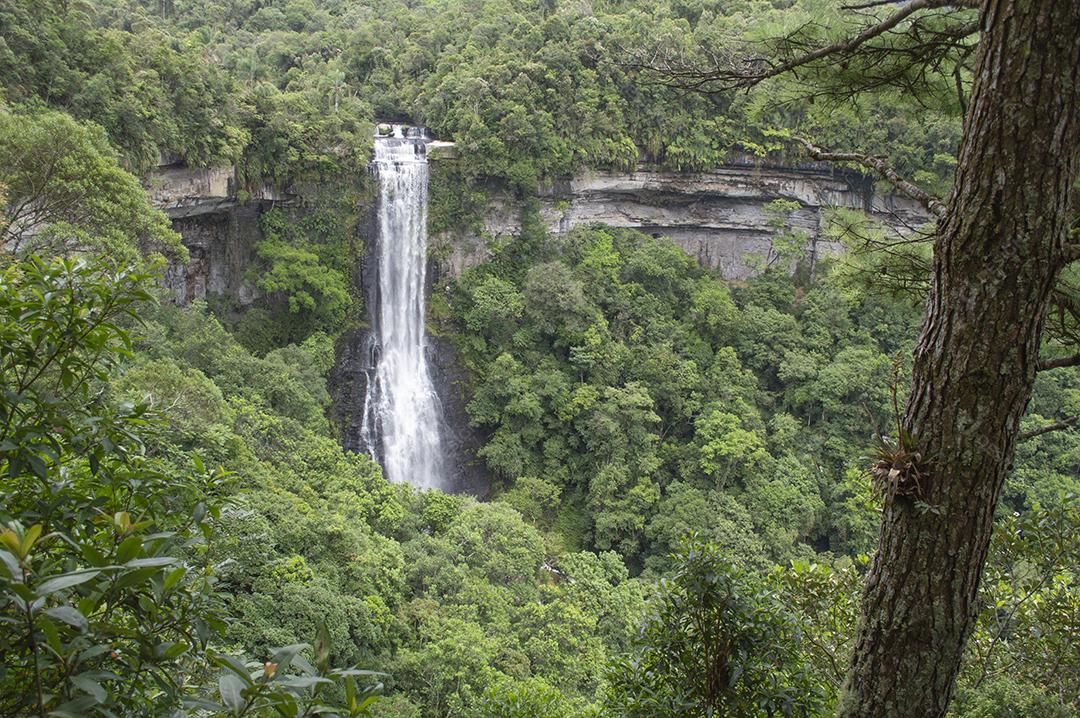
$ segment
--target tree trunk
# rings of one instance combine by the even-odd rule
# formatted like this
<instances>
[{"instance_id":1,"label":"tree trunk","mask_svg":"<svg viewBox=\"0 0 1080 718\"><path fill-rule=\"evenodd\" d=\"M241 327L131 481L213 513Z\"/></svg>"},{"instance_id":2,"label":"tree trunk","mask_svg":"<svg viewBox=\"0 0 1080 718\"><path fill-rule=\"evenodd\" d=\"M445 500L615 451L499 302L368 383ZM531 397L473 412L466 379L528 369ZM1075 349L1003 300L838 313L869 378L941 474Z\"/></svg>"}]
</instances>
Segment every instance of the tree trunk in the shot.
<instances>
[{"instance_id":1,"label":"tree trunk","mask_svg":"<svg viewBox=\"0 0 1080 718\"><path fill-rule=\"evenodd\" d=\"M925 319L915 352L912 385L903 423L923 461L922 497L897 496L885 502L880 539L865 586L858 636L839 709L841 718L944 717L977 608L976 600L997 501L1014 453L1020 419L1029 401L1050 294L1066 259L1070 195L1080 167L1080 0L983 0L982 34L954 188L935 240L932 283Z\"/></svg>"}]
</instances>

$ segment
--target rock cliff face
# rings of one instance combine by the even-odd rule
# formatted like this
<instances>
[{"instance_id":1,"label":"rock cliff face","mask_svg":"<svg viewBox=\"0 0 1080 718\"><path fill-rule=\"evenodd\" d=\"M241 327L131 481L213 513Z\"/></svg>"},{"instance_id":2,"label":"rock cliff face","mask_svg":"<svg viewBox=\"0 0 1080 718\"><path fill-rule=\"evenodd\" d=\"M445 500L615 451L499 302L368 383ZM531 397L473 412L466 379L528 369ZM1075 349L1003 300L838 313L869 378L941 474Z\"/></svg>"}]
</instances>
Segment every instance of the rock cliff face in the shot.
<instances>
[{"instance_id":1,"label":"rock cliff face","mask_svg":"<svg viewBox=\"0 0 1080 718\"><path fill-rule=\"evenodd\" d=\"M863 209L896 226L917 226L927 221L928 215L917 203L902 196L875 194L872 180L856 172L811 165L800 168L759 167L750 164L734 165L700 173L671 173L643 163L633 172L593 171L553 183L541 191L541 216L550 231L563 234L576 226L596 223L635 228L652 234L670 237L703 265L730 279L744 279L753 273L750 256L766 254L774 232L763 205L778 198L798 202L801 207L787 217L791 227L808 233L810 261L841 248L821 237L827 209L834 207ZM480 233L445 233L434 239L443 273L455 276L486 258L491 239L521 232L521 206L505 194L495 193L483 215Z\"/></svg>"},{"instance_id":2,"label":"rock cliff face","mask_svg":"<svg viewBox=\"0 0 1080 718\"><path fill-rule=\"evenodd\" d=\"M471 397L470 380L467 372L462 366L455 348L447 338L439 336L429 336L428 350L429 370L442 407L443 419L441 435L449 466L452 472L449 483L455 493L464 493L484 499L489 492L493 481L490 471L476 453L484 444L488 437L485 432L471 425L466 406Z\"/></svg>"},{"instance_id":3,"label":"rock cliff face","mask_svg":"<svg viewBox=\"0 0 1080 718\"><path fill-rule=\"evenodd\" d=\"M144 183L152 202L172 219L174 229L180 233L190 255L189 264L171 264L165 272L164 283L174 301L182 305L214 295L226 296L238 306L248 306L257 296L257 291L246 279L247 271L256 261L255 246L262 238L259 216L275 203L288 201L289 197L266 187L239 202L233 169L229 168L191 169L178 165L162 165L148 175Z\"/></svg>"},{"instance_id":4,"label":"rock cliff face","mask_svg":"<svg viewBox=\"0 0 1080 718\"><path fill-rule=\"evenodd\" d=\"M810 262L841 249L823 237L821 232L827 211L833 207L863 209L896 226L918 226L930 219L921 206L904 196L875 194L872 180L859 173L812 164L797 168L760 167L747 162L700 173L672 173L644 163L632 172L592 171L554 182L540 191L541 217L551 232L564 234L576 226L597 223L636 228L652 234L669 236L700 263L729 279L743 279L753 274L751 256L767 253L773 232L763 206L776 198L795 201L801 206L786 218L792 228L808 233ZM169 165L157 168L146 181L152 200L172 218L192 256L188 266L174 265L166 272L166 285L177 303L184 304L213 295L225 295L240 307L251 304L258 292L244 277L255 260L255 246L262 237L258 216L275 203L288 202L290 197L266 187L239 203L231 168L195 170ZM479 233L443 233L431 239L439 277L454 276L488 258L491 240L521 232L521 204L508 195L495 190L483 214Z\"/></svg>"}]
</instances>

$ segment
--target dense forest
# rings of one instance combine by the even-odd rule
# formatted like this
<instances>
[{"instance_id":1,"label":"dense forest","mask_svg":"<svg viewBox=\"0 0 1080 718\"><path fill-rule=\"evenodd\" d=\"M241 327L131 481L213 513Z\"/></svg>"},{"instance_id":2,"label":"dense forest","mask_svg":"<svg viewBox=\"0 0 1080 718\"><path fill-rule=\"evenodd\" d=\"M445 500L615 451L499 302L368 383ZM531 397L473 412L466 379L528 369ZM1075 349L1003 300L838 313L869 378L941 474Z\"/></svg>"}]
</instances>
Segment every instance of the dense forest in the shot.
<instances>
[{"instance_id":1,"label":"dense forest","mask_svg":"<svg viewBox=\"0 0 1080 718\"><path fill-rule=\"evenodd\" d=\"M994 27L993 7L924 1L847 6L838 0L382 0L7 0L0 20L0 716L375 716L381 718L485 718L946 715L895 699L886 713L852 707L876 622L869 611L900 527L960 526L943 477L949 451L980 430L986 397L1012 402L989 411L1006 423L957 453L1003 479L992 487L969 603L948 604L969 618L935 701L957 718L1063 718L1080 714L1080 594L1077 590L1080 474L1080 361L1068 353L1076 335L1075 245L1080 98L1044 112L1067 151L1042 185L1061 187L1055 230L1075 243L1030 284L1043 288L1029 328L1010 304L999 337L952 362L926 358L940 296L991 317L993 296L1021 296L1024 252L987 243L969 256L1016 260L1006 268L956 265L981 286L1016 280L988 296L963 295L943 267L968 218L1014 216L1038 238L1049 201L984 212L968 196L973 137L1011 137L1021 129L977 132ZM407 122L455 144L455 160L431 164L429 231L476 234L493 191L512 198L523 219L517 236L492 238L483 261L435 284L427 301L426 332L453 347L488 493L475 497L387 482L375 457L345 450L328 380L347 334L372 322L355 271L366 250L357 232L379 189L368 168L379 122ZM929 225L897 230L853 209L831 209L821 231L847 250L809 261L806 233L788 222L799 203L769 202L770 248L748 280L724 280L665 236L599 225L549 232L535 196L545 184L586 170L696 172L723 166L813 168L829 162L873 178L877 192L907 192L926 207ZM162 286L162 275L189 261L182 236L147 195L150 172L162 165L231 169L235 201L249 203L268 187L290 199L260 210L250 305L219 295L179 307ZM927 396L949 395L928 373L963 361L947 385L968 387L957 424L939 439L914 436L931 422ZM1009 375L1013 344L1052 358L1023 357L1025 393L993 382ZM962 584L953 544L937 544L940 582ZM751 74L742 79L716 60L755 53ZM892 21L880 45L842 39ZM1062 57L1076 50L1066 24L1050 22ZM918 631L954 637L939 613ZM923 577L913 568L902 580L921 592ZM982 492L966 491L972 515Z\"/></svg>"}]
</instances>

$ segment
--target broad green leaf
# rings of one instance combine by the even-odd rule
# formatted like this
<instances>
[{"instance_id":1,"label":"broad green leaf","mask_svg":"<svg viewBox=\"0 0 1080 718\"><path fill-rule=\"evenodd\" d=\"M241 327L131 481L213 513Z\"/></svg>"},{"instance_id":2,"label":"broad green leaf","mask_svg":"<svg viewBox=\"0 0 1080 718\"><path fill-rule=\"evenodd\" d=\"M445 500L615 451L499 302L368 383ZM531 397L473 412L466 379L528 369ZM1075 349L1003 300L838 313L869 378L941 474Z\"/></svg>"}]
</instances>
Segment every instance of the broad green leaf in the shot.
<instances>
[{"instance_id":1,"label":"broad green leaf","mask_svg":"<svg viewBox=\"0 0 1080 718\"><path fill-rule=\"evenodd\" d=\"M127 568L140 568L161 567L171 565L176 563L178 559L171 557L159 557L155 558L148 558L134 559L125 563L124 566Z\"/></svg>"},{"instance_id":2,"label":"broad green leaf","mask_svg":"<svg viewBox=\"0 0 1080 718\"><path fill-rule=\"evenodd\" d=\"M86 649L79 654L79 661L87 661L109 652L112 648L107 645L99 644Z\"/></svg>"},{"instance_id":3,"label":"broad green leaf","mask_svg":"<svg viewBox=\"0 0 1080 718\"><path fill-rule=\"evenodd\" d=\"M211 657L212 662L217 665L230 671L242 680L248 685L254 685L250 676L250 672L246 665L238 659L232 656L214 653Z\"/></svg>"},{"instance_id":4,"label":"broad green leaf","mask_svg":"<svg viewBox=\"0 0 1080 718\"><path fill-rule=\"evenodd\" d=\"M88 630L89 626L87 619L80 611L71 606L59 606L47 609L43 612L50 616L82 631Z\"/></svg>"},{"instance_id":5,"label":"broad green leaf","mask_svg":"<svg viewBox=\"0 0 1080 718\"><path fill-rule=\"evenodd\" d=\"M381 677L385 677L390 675L386 673L377 671L351 668L352 669L342 669L333 671L331 675L338 676L358 676Z\"/></svg>"},{"instance_id":6,"label":"broad green leaf","mask_svg":"<svg viewBox=\"0 0 1080 718\"><path fill-rule=\"evenodd\" d=\"M82 545L81 550L83 558L93 566L99 568L104 567L108 563L104 556L92 545L88 543Z\"/></svg>"},{"instance_id":7,"label":"broad green leaf","mask_svg":"<svg viewBox=\"0 0 1080 718\"><path fill-rule=\"evenodd\" d=\"M71 677L71 682L83 691L91 695L99 702L104 702L107 697L107 692L95 678L85 674L82 674Z\"/></svg>"},{"instance_id":8,"label":"broad green leaf","mask_svg":"<svg viewBox=\"0 0 1080 718\"><path fill-rule=\"evenodd\" d=\"M169 573L165 578L163 586L165 591L168 591L179 583L188 570L184 567L178 567Z\"/></svg>"},{"instance_id":9,"label":"broad green leaf","mask_svg":"<svg viewBox=\"0 0 1080 718\"><path fill-rule=\"evenodd\" d=\"M183 703L185 708L202 710L214 713L223 713L229 710L226 706L216 702L201 698L184 698Z\"/></svg>"},{"instance_id":10,"label":"broad green leaf","mask_svg":"<svg viewBox=\"0 0 1080 718\"><path fill-rule=\"evenodd\" d=\"M218 683L220 696L224 705L227 706L232 713L237 714L242 710L245 703L242 693L246 686L244 681L233 674L229 673L221 676Z\"/></svg>"},{"instance_id":11,"label":"broad green leaf","mask_svg":"<svg viewBox=\"0 0 1080 718\"><path fill-rule=\"evenodd\" d=\"M291 665L293 660L300 651L310 648L310 644L300 643L279 648L275 651L271 659L271 663L277 664L279 672L283 672Z\"/></svg>"},{"instance_id":12,"label":"broad green leaf","mask_svg":"<svg viewBox=\"0 0 1080 718\"><path fill-rule=\"evenodd\" d=\"M13 554L5 550L0 550L0 570L7 578L12 580L21 581L22 575L18 560Z\"/></svg>"},{"instance_id":13,"label":"broad green leaf","mask_svg":"<svg viewBox=\"0 0 1080 718\"><path fill-rule=\"evenodd\" d=\"M298 715L299 710L299 706L296 700L292 695L284 693L276 703L274 707L283 718L293 718Z\"/></svg>"},{"instance_id":14,"label":"broad green leaf","mask_svg":"<svg viewBox=\"0 0 1080 718\"><path fill-rule=\"evenodd\" d=\"M85 569L53 577L44 581L36 587L35 592L41 596L48 596L59 591L84 583L91 580L101 573L101 569Z\"/></svg>"},{"instance_id":15,"label":"broad green leaf","mask_svg":"<svg viewBox=\"0 0 1080 718\"><path fill-rule=\"evenodd\" d=\"M142 538L138 536L131 536L121 542L117 549L116 558L116 563L125 564L135 557L142 547ZM130 527L130 522L125 525ZM123 516L127 516L126 511Z\"/></svg>"},{"instance_id":16,"label":"broad green leaf","mask_svg":"<svg viewBox=\"0 0 1080 718\"><path fill-rule=\"evenodd\" d=\"M21 558L25 556L22 550L22 543L17 534L12 528L5 528L0 534L0 543L7 547L12 553Z\"/></svg>"},{"instance_id":17,"label":"broad green leaf","mask_svg":"<svg viewBox=\"0 0 1080 718\"><path fill-rule=\"evenodd\" d=\"M50 648L58 654L62 653L62 646L57 627L55 623L48 617L40 614L37 618L37 623L41 628L46 637L46 641Z\"/></svg>"},{"instance_id":18,"label":"broad green leaf","mask_svg":"<svg viewBox=\"0 0 1080 718\"><path fill-rule=\"evenodd\" d=\"M333 681L319 676L288 676L275 681L276 684L290 688L305 689L321 684L333 684Z\"/></svg>"},{"instance_id":19,"label":"broad green leaf","mask_svg":"<svg viewBox=\"0 0 1080 718\"><path fill-rule=\"evenodd\" d=\"M137 568L121 575L114 583L114 588L118 589L131 587L147 581L159 570L153 566L148 568Z\"/></svg>"},{"instance_id":20,"label":"broad green leaf","mask_svg":"<svg viewBox=\"0 0 1080 718\"><path fill-rule=\"evenodd\" d=\"M162 649L160 653L163 659L170 660L175 659L186 652L189 648L188 643L184 641L178 641L168 644L162 644Z\"/></svg>"},{"instance_id":21,"label":"broad green leaf","mask_svg":"<svg viewBox=\"0 0 1080 718\"><path fill-rule=\"evenodd\" d=\"M293 659L292 664L308 675L317 675L318 671L303 655L296 655Z\"/></svg>"},{"instance_id":22,"label":"broad green leaf","mask_svg":"<svg viewBox=\"0 0 1080 718\"><path fill-rule=\"evenodd\" d=\"M49 716L54 716L58 718L86 718L87 710L99 702L93 695L85 695L63 704L48 713Z\"/></svg>"},{"instance_id":23,"label":"broad green leaf","mask_svg":"<svg viewBox=\"0 0 1080 718\"><path fill-rule=\"evenodd\" d=\"M42 524L35 524L26 531L23 537L21 545L21 556L27 556L38 539L43 529Z\"/></svg>"}]
</instances>

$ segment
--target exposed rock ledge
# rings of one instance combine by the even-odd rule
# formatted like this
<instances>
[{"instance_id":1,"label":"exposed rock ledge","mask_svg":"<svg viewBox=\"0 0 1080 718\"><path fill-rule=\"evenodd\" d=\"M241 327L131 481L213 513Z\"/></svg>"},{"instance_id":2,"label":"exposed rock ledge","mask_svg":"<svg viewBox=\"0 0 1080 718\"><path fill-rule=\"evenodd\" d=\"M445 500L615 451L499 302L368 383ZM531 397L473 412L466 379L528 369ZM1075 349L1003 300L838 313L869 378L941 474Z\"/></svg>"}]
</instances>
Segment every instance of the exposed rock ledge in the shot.
<instances>
[{"instance_id":1,"label":"exposed rock ledge","mask_svg":"<svg viewBox=\"0 0 1080 718\"><path fill-rule=\"evenodd\" d=\"M742 279L753 273L747 257L766 253L773 233L763 206L776 198L797 201L802 206L788 217L791 227L808 232L811 262L823 254L839 252L840 246L821 237L827 209L834 207L861 208L896 226L917 226L929 220L926 211L914 201L896 194L875 195L872 179L856 172L811 165L801 169L734 165L699 173L672 173L644 164L632 172L591 171L551 184L540 192L542 218L550 231L564 234L575 226L594 223L636 228L654 234L668 236L706 267L717 270L727 279ZM520 233L521 207L505 194L496 192L483 215L480 233L444 234L434 238L443 272L454 276L486 259L491 239Z\"/></svg>"},{"instance_id":2,"label":"exposed rock ledge","mask_svg":"<svg viewBox=\"0 0 1080 718\"><path fill-rule=\"evenodd\" d=\"M152 202L173 219L215 212L237 206L239 202L234 167L217 167L201 169L191 169L180 164L158 165L143 181ZM264 185L248 195L248 200L255 201L280 202L289 200L290 196L274 189L271 185Z\"/></svg>"},{"instance_id":3,"label":"exposed rock ledge","mask_svg":"<svg viewBox=\"0 0 1080 718\"><path fill-rule=\"evenodd\" d=\"M748 162L697 173L673 173L644 163L632 172L592 171L554 182L540 191L541 217L551 232L565 234L574 226L595 223L637 228L653 234L669 236L698 261L729 279L742 279L753 273L749 256L766 254L773 232L763 206L776 198L797 201L801 207L788 217L791 227L808 232L810 261L841 249L821 235L826 213L830 207L860 208L898 226L917 226L929 220L926 212L914 201L896 194L875 195L873 180L857 172L814 165L792 168L760 166ZM178 165L163 165L150 174L145 183L153 202L171 217L192 257L188 266L170 266L164 281L178 303L183 304L213 295L224 295L240 306L250 304L258 294L244 276L255 261L254 246L262 237L258 217L269 206L292 198L265 186L240 203L232 168L189 169ZM442 233L431 240L440 275L455 276L489 256L489 243L496 238L520 233L521 205L505 192L495 191L483 215L479 233Z\"/></svg>"},{"instance_id":4,"label":"exposed rock ledge","mask_svg":"<svg viewBox=\"0 0 1080 718\"><path fill-rule=\"evenodd\" d=\"M234 170L230 167L191 169L179 164L161 164L143 180L152 202L169 216L189 251L190 259L188 265L172 264L165 270L164 283L176 303L185 304L214 295L227 296L239 306L249 305L257 296L258 290L247 281L247 271L255 261L255 246L262 237L259 215L275 202L289 201L289 197L266 185L248 196L243 203L239 200Z\"/></svg>"}]
</instances>

